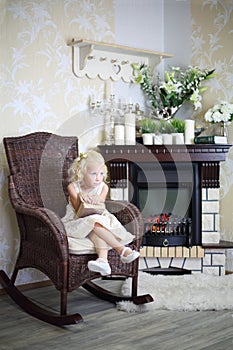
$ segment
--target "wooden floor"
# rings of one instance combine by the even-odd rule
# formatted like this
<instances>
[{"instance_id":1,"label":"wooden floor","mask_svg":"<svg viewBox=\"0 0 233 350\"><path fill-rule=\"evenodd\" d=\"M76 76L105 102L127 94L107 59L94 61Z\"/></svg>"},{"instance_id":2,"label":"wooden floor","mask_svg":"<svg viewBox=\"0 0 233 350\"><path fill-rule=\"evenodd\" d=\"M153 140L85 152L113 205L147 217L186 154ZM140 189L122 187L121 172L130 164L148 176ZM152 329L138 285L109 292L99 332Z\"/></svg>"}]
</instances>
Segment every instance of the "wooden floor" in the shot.
<instances>
[{"instance_id":1,"label":"wooden floor","mask_svg":"<svg viewBox=\"0 0 233 350\"><path fill-rule=\"evenodd\" d=\"M92 350L163 350L186 350L190 349L227 350L233 349L233 311L187 312L174 312L162 310L140 313L127 313L116 309L115 305L99 300L80 287L79 291L71 292L69 298L69 310L81 313L84 319L83 323L62 328L56 327L37 320L21 311L7 295L0 295L0 350L25 350L29 349L38 350L71 350L75 349ZM57 309L59 302L59 294L52 286L48 286L24 292L30 297L48 305L53 309ZM119 288L119 281L111 281L115 289Z\"/></svg>"}]
</instances>

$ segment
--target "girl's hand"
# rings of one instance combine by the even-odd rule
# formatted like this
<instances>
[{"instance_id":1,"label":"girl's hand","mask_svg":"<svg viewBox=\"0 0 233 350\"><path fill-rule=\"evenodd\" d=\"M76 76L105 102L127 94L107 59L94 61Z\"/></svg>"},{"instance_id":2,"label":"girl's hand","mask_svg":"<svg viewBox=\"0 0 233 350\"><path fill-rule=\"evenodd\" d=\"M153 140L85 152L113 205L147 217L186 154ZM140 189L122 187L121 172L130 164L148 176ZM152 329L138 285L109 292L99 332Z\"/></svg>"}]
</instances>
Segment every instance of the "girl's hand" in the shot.
<instances>
[{"instance_id":1,"label":"girl's hand","mask_svg":"<svg viewBox=\"0 0 233 350\"><path fill-rule=\"evenodd\" d=\"M80 197L82 201L86 202L87 203L92 204L92 200L91 199L92 196L88 195L90 194L84 193L83 192L79 194Z\"/></svg>"},{"instance_id":2,"label":"girl's hand","mask_svg":"<svg viewBox=\"0 0 233 350\"><path fill-rule=\"evenodd\" d=\"M103 200L99 197L101 196L95 195L93 195L92 198L92 204L98 204L103 203Z\"/></svg>"},{"instance_id":3,"label":"girl's hand","mask_svg":"<svg viewBox=\"0 0 233 350\"><path fill-rule=\"evenodd\" d=\"M98 204L104 201L97 195L90 195L87 193L80 193L80 195L84 202L91 204Z\"/></svg>"}]
</instances>

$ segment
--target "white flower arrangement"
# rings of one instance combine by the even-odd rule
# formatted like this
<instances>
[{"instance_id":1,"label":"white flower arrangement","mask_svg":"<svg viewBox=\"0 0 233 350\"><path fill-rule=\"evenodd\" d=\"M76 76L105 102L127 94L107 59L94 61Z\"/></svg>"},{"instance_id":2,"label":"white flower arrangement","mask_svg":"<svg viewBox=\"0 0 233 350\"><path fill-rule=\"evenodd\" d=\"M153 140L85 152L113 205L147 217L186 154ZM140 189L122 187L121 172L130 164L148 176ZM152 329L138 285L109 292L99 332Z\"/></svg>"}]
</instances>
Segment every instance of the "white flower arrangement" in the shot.
<instances>
[{"instance_id":1,"label":"white flower arrangement","mask_svg":"<svg viewBox=\"0 0 233 350\"><path fill-rule=\"evenodd\" d=\"M202 82L206 80L214 77L214 69L210 70L202 70L199 68L190 66L185 70L183 70L179 67L171 67L169 71L165 71L165 77L164 81L160 81L160 76L158 75L155 81L152 75L150 66L143 64L141 65L133 64L134 72L133 82L141 85L142 90L145 92L151 102L152 106L156 109L162 109L166 107L170 108L175 107L180 107L184 102L189 101L194 105L195 110L201 107L201 93L207 90L207 86L201 86Z\"/></svg>"},{"instance_id":2,"label":"white flower arrangement","mask_svg":"<svg viewBox=\"0 0 233 350\"><path fill-rule=\"evenodd\" d=\"M218 104L217 104L211 108L205 113L204 117L205 121L213 123L227 122L233 120L233 104L231 104L225 101L222 101Z\"/></svg>"}]
</instances>

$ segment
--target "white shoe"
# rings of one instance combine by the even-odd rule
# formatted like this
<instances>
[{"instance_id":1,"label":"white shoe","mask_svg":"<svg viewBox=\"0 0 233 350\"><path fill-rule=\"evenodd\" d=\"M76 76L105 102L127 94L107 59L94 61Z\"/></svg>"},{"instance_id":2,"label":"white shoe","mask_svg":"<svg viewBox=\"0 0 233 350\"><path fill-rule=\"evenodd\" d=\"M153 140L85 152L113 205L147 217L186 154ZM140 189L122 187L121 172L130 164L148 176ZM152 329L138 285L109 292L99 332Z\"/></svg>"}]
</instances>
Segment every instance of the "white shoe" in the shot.
<instances>
[{"instance_id":1,"label":"white shoe","mask_svg":"<svg viewBox=\"0 0 233 350\"><path fill-rule=\"evenodd\" d=\"M137 251L133 250L129 255L125 256L124 255L125 251L131 248L125 247L122 252L120 257L122 262L125 263L130 263L137 259L138 257L139 259L140 253Z\"/></svg>"},{"instance_id":2,"label":"white shoe","mask_svg":"<svg viewBox=\"0 0 233 350\"><path fill-rule=\"evenodd\" d=\"M98 260L92 260L88 261L88 269L93 272L97 272L101 274L102 276L106 276L110 274L111 274L111 268L108 262L105 260L101 258L96 259Z\"/></svg>"}]
</instances>

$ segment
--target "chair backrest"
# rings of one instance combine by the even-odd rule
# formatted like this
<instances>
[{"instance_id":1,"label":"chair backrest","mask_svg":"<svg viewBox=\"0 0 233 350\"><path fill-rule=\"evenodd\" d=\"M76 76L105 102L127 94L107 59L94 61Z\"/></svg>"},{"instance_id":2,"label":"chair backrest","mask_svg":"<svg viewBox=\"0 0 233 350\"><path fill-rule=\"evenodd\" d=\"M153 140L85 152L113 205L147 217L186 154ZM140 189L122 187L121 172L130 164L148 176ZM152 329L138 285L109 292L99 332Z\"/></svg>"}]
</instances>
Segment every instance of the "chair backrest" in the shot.
<instances>
[{"instance_id":1,"label":"chair backrest","mask_svg":"<svg viewBox=\"0 0 233 350\"><path fill-rule=\"evenodd\" d=\"M73 161L78 155L78 139L74 137L59 136L51 133L43 132L37 132L17 137L7 137L3 139L10 171L10 175L19 174L22 180L21 187L23 187L23 200L27 203L34 206L45 207L54 211L60 216L63 216L65 212L65 207L68 197L67 189L68 181L68 170Z\"/></svg>"}]
</instances>

